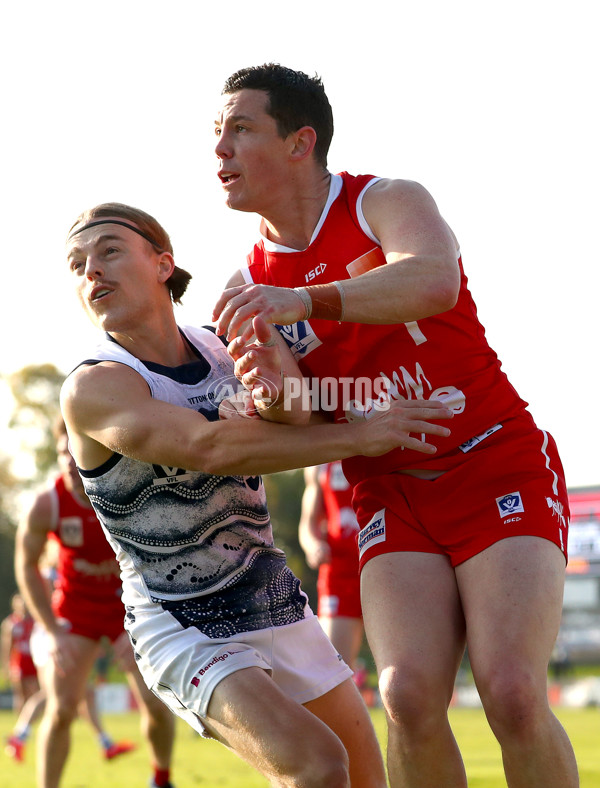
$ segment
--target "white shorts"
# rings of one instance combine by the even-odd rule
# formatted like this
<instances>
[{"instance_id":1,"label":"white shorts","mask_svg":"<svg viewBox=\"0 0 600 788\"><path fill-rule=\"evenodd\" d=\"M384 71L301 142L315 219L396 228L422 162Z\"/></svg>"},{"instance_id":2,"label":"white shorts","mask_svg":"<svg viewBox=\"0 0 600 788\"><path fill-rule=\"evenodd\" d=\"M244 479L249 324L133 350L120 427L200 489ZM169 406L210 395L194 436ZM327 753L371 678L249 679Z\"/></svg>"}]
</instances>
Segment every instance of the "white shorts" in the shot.
<instances>
[{"instance_id":1,"label":"white shorts","mask_svg":"<svg viewBox=\"0 0 600 788\"><path fill-rule=\"evenodd\" d=\"M210 738L200 720L205 717L212 693L219 682L227 676L241 669L257 666L267 671L285 695L300 704L318 698L352 676L352 672L334 648L322 629L317 617L311 615L303 620L292 624L244 633L227 639L209 641L194 628L183 629L170 639L171 646L179 650L175 658L172 652L163 665L152 664L152 673L159 678L149 685L151 690L174 712L205 737ZM144 675L143 660L137 663Z\"/></svg>"},{"instance_id":2,"label":"white shorts","mask_svg":"<svg viewBox=\"0 0 600 788\"><path fill-rule=\"evenodd\" d=\"M50 658L50 640L48 632L45 627L38 622L36 622L33 627L30 639L30 649L32 658L34 663L37 668L43 668L48 662ZM57 621L64 629L69 630L70 626L69 622L59 617Z\"/></svg>"}]
</instances>

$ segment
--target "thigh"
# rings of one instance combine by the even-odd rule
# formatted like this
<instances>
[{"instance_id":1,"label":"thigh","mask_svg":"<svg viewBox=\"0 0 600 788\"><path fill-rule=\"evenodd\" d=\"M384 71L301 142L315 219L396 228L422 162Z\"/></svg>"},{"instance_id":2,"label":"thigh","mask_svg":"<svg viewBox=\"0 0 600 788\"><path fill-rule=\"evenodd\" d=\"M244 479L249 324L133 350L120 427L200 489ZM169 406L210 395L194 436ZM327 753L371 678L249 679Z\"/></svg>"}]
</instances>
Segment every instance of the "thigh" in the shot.
<instances>
[{"instance_id":1,"label":"thigh","mask_svg":"<svg viewBox=\"0 0 600 788\"><path fill-rule=\"evenodd\" d=\"M61 706L76 707L85 694L88 678L99 653L99 642L78 635L68 634L68 641L69 652L73 662L67 672L58 669L55 659L51 658L42 666L43 685L50 703L56 703Z\"/></svg>"},{"instance_id":2,"label":"thigh","mask_svg":"<svg viewBox=\"0 0 600 788\"><path fill-rule=\"evenodd\" d=\"M364 568L361 577L361 595L366 635L380 675L387 669L397 669L408 680L419 675L427 675L428 680L445 683L450 692L464 649L464 620L454 572L447 557L428 553L402 552L378 556L369 561Z\"/></svg>"},{"instance_id":3,"label":"thigh","mask_svg":"<svg viewBox=\"0 0 600 788\"><path fill-rule=\"evenodd\" d=\"M386 785L384 767L381 752L368 710L354 682L350 678L318 699L305 704L307 708L327 725L341 740L349 756L350 766L351 784L364 788Z\"/></svg>"},{"instance_id":4,"label":"thigh","mask_svg":"<svg viewBox=\"0 0 600 788\"><path fill-rule=\"evenodd\" d=\"M545 678L547 666L561 620L565 567L564 557L558 547L547 539L530 536L520 536L502 540L457 567L456 573L467 624L467 637L470 658L474 673L492 670L506 672L527 667L537 670Z\"/></svg>"},{"instance_id":5,"label":"thigh","mask_svg":"<svg viewBox=\"0 0 600 788\"><path fill-rule=\"evenodd\" d=\"M311 759L328 748L339 749L339 741L329 727L305 707L287 697L265 670L257 667L250 667L228 675L217 685L212 694L203 724L209 734L232 750L266 776L278 774L281 768L294 769L293 764L301 765L307 759Z\"/></svg>"}]
</instances>

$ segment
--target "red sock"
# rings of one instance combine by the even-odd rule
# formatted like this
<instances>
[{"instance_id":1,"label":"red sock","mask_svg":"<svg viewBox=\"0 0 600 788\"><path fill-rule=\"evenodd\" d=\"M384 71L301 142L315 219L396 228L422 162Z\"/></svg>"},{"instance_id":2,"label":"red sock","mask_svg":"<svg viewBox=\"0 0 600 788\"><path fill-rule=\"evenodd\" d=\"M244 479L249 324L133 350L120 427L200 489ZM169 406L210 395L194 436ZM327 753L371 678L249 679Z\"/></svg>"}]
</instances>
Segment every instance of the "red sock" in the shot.
<instances>
[{"instance_id":1,"label":"red sock","mask_svg":"<svg viewBox=\"0 0 600 788\"><path fill-rule=\"evenodd\" d=\"M163 770L156 767L154 769L154 784L160 788L169 784L170 778L170 769Z\"/></svg>"}]
</instances>

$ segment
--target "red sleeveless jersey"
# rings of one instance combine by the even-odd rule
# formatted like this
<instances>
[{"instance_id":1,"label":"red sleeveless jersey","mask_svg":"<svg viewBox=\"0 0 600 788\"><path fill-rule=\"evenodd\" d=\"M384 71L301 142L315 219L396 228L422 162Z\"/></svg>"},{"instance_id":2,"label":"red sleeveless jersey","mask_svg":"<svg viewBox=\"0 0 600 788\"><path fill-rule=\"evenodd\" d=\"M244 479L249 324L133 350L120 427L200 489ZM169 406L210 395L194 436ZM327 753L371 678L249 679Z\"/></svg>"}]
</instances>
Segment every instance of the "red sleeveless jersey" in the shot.
<instances>
[{"instance_id":1,"label":"red sleeveless jersey","mask_svg":"<svg viewBox=\"0 0 600 788\"><path fill-rule=\"evenodd\" d=\"M358 524L352 505L352 499L353 489L344 475L341 462L337 461L320 466L318 479L322 494L327 524L327 540L331 548L332 564L338 560L349 561L358 568L358 561L356 539L358 531Z\"/></svg>"},{"instance_id":2,"label":"red sleeveless jersey","mask_svg":"<svg viewBox=\"0 0 600 788\"><path fill-rule=\"evenodd\" d=\"M109 544L93 509L83 505L66 489L63 478L59 477L55 482L54 490L57 507L56 530L49 535L58 542L58 553L57 576L53 598L53 606L56 614L64 599L76 600L84 606L87 602L94 605L105 604L107 617L113 608L122 621L123 607L120 600L121 588L119 569L113 549Z\"/></svg>"},{"instance_id":3,"label":"red sleeveless jersey","mask_svg":"<svg viewBox=\"0 0 600 788\"><path fill-rule=\"evenodd\" d=\"M371 411L383 386L392 399L440 399L454 409L455 417L448 424L452 432L449 438L427 437L427 441L438 447L438 453L432 456L401 448L377 458L357 457L344 461L344 472L353 486L362 478L401 469L431 467L492 426L521 412L527 405L510 384L495 353L488 344L459 258L461 278L459 298L455 307L444 313L406 324L374 325L314 320L280 328L304 374L310 381L312 396L319 392L321 408L334 407L336 420L351 420ZM374 176L368 175L353 176L343 172L341 191L322 218L319 232L305 251L268 250L262 238L248 257L249 281L290 288L347 279L373 267L386 264L381 249L361 227L357 209L359 197ZM358 408L347 403L353 399L361 403Z\"/></svg>"}]
</instances>

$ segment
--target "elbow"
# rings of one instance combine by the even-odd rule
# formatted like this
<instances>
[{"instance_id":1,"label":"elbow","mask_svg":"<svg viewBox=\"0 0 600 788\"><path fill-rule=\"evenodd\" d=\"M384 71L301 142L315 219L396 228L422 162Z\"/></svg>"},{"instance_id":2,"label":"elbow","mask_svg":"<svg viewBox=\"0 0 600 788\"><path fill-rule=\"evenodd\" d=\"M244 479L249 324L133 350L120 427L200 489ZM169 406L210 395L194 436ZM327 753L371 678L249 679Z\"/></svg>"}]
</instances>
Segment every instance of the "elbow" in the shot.
<instances>
[{"instance_id":1,"label":"elbow","mask_svg":"<svg viewBox=\"0 0 600 788\"><path fill-rule=\"evenodd\" d=\"M446 312L454 308L457 303L460 291L460 275L458 271L451 271L435 279L431 284L427 299L428 304L426 316L432 316Z\"/></svg>"},{"instance_id":2,"label":"elbow","mask_svg":"<svg viewBox=\"0 0 600 788\"><path fill-rule=\"evenodd\" d=\"M210 475L219 476L230 475L231 471L230 464L226 462L227 459L223 451L219 450L218 446L203 446L201 461L198 468L194 470Z\"/></svg>"},{"instance_id":3,"label":"elbow","mask_svg":"<svg viewBox=\"0 0 600 788\"><path fill-rule=\"evenodd\" d=\"M447 285L439 288L436 294L436 300L437 308L436 315L453 309L457 304L459 293L459 287L454 285L454 283L447 283Z\"/></svg>"}]
</instances>

